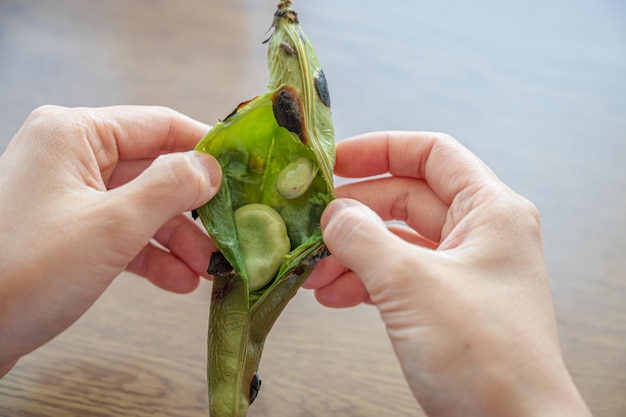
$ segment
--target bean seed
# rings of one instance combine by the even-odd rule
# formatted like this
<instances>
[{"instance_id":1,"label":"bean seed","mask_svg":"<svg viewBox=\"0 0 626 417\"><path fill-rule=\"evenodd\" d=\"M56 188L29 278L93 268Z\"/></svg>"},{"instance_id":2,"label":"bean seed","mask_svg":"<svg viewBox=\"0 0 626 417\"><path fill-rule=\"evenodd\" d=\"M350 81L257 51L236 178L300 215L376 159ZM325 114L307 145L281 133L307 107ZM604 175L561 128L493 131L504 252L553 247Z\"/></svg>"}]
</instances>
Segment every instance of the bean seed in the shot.
<instances>
[{"instance_id":1,"label":"bean seed","mask_svg":"<svg viewBox=\"0 0 626 417\"><path fill-rule=\"evenodd\" d=\"M312 161L307 158L301 158L296 161L289 164L284 168L282 169L277 177L276 184L277 189L281 196L287 199L294 199L300 197L309 189L315 177L315 170Z\"/></svg>"},{"instance_id":2,"label":"bean seed","mask_svg":"<svg viewBox=\"0 0 626 417\"><path fill-rule=\"evenodd\" d=\"M285 223L278 212L266 205L253 203L241 207L233 213L240 245L249 282L249 291L256 291L266 286L276 275L284 257L290 252L291 247Z\"/></svg>"}]
</instances>

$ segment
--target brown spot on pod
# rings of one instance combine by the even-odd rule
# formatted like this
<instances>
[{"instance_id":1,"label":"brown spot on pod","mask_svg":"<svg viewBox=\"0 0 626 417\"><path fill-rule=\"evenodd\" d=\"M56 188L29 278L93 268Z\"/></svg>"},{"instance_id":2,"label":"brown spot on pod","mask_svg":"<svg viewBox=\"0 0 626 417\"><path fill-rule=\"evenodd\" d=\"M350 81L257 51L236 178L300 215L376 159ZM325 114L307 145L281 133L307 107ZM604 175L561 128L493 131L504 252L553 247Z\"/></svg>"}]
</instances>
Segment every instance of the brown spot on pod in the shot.
<instances>
[{"instance_id":1,"label":"brown spot on pod","mask_svg":"<svg viewBox=\"0 0 626 417\"><path fill-rule=\"evenodd\" d=\"M298 135L304 144L308 144L308 139L306 133L304 117L304 110L302 100L299 93L295 87L291 86L284 86L275 92L272 98L274 115L278 125Z\"/></svg>"},{"instance_id":2,"label":"brown spot on pod","mask_svg":"<svg viewBox=\"0 0 626 417\"><path fill-rule=\"evenodd\" d=\"M259 375L255 373L252 378L250 383L249 396L249 403L250 405L254 402L257 397L260 390L262 381L260 380Z\"/></svg>"},{"instance_id":3,"label":"brown spot on pod","mask_svg":"<svg viewBox=\"0 0 626 417\"><path fill-rule=\"evenodd\" d=\"M286 19L289 23L299 24L297 12L291 9L292 5L291 1L285 0L279 3L277 7L277 11L275 12L272 24L269 30L275 29L277 25L278 19ZM262 43L264 44L268 43L272 38L275 32L275 31Z\"/></svg>"},{"instance_id":4,"label":"brown spot on pod","mask_svg":"<svg viewBox=\"0 0 626 417\"><path fill-rule=\"evenodd\" d=\"M222 120L219 121L222 122L227 120L231 117L233 116L243 108L246 106L255 99L256 99L256 97L252 99L245 101L241 103L229 114Z\"/></svg>"},{"instance_id":5,"label":"brown spot on pod","mask_svg":"<svg viewBox=\"0 0 626 417\"><path fill-rule=\"evenodd\" d=\"M234 269L224 255L221 252L217 251L212 253L210 259L208 268L207 273L211 275L222 276L226 276L234 273Z\"/></svg>"},{"instance_id":6,"label":"brown spot on pod","mask_svg":"<svg viewBox=\"0 0 626 417\"><path fill-rule=\"evenodd\" d=\"M291 57L295 55L296 53L295 49L288 43L286 42L281 42L280 47L283 52L284 52L286 56Z\"/></svg>"},{"instance_id":7,"label":"brown spot on pod","mask_svg":"<svg viewBox=\"0 0 626 417\"><path fill-rule=\"evenodd\" d=\"M314 75L315 85L318 96L322 102L326 107L330 108L330 95L325 74L322 69L318 69Z\"/></svg>"},{"instance_id":8,"label":"brown spot on pod","mask_svg":"<svg viewBox=\"0 0 626 417\"><path fill-rule=\"evenodd\" d=\"M233 278L227 278L221 285L217 285L214 282L214 287L212 293L212 302L219 302L224 301L231 291L233 287Z\"/></svg>"}]
</instances>

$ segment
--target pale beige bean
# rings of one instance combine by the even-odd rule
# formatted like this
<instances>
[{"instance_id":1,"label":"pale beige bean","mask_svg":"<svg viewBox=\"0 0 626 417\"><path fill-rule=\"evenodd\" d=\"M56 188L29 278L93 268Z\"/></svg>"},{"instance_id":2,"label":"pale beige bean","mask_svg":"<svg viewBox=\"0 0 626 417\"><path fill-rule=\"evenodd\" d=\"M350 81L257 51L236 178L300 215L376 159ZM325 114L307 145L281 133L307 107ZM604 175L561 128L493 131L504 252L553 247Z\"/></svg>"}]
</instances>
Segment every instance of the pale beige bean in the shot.
<instances>
[{"instance_id":1,"label":"pale beige bean","mask_svg":"<svg viewBox=\"0 0 626 417\"><path fill-rule=\"evenodd\" d=\"M281 196L287 199L294 199L303 195L310 187L315 177L316 171L312 161L307 158L301 158L296 161L289 164L281 170L276 181L276 187Z\"/></svg>"}]
</instances>

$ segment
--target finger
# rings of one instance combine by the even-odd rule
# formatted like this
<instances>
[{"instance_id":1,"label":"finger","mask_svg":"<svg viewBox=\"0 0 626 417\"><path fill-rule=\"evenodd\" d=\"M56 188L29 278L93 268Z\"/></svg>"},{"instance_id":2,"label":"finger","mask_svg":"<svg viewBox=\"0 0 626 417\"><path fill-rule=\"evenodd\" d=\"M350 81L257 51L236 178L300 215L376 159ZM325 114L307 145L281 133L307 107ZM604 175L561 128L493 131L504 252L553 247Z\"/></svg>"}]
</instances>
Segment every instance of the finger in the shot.
<instances>
[{"instance_id":1,"label":"finger","mask_svg":"<svg viewBox=\"0 0 626 417\"><path fill-rule=\"evenodd\" d=\"M127 230L141 231L142 236L150 238L167 222L174 216L198 207L205 203L217 193L221 180L221 170L218 162L210 155L193 151L182 153L173 153L160 156L144 171L136 178L124 185L109 191L107 195L111 205L115 206L119 221L126 223Z\"/></svg>"},{"instance_id":2,"label":"finger","mask_svg":"<svg viewBox=\"0 0 626 417\"><path fill-rule=\"evenodd\" d=\"M211 254L217 250L213 243L207 234L203 231L190 219L184 215L178 215L164 225L155 235L155 240L165 247L175 256L187 265L198 275L209 278L207 271Z\"/></svg>"},{"instance_id":3,"label":"finger","mask_svg":"<svg viewBox=\"0 0 626 417\"><path fill-rule=\"evenodd\" d=\"M378 301L396 287L395 283L397 273L414 263L414 257L421 248L418 246L410 245L388 230L384 222L370 209L364 205L354 200L344 199L338 199L331 202L323 214L321 221L324 240L328 248L338 262L355 273L361 280L374 302Z\"/></svg>"},{"instance_id":4,"label":"finger","mask_svg":"<svg viewBox=\"0 0 626 417\"><path fill-rule=\"evenodd\" d=\"M403 177L390 177L348 184L337 188L337 196L358 200L372 209L385 221L394 220L401 220L418 232L432 241L440 241L441 233L447 214L448 208L424 181Z\"/></svg>"},{"instance_id":5,"label":"finger","mask_svg":"<svg viewBox=\"0 0 626 417\"><path fill-rule=\"evenodd\" d=\"M370 303L369 294L363 297L360 291L365 291L365 288L361 281L355 282L352 278L357 277L355 274L348 279L342 278L345 274L354 274L340 262L334 255L330 255L317 263L314 269L302 286L303 288L316 290L316 297L321 304L332 307L343 306L353 306L355 301L361 302ZM405 241L428 248L435 249L437 244L404 227L391 225L387 228ZM346 283L350 283L356 287L355 289L346 288ZM341 279L344 282L335 286L334 282Z\"/></svg>"},{"instance_id":6,"label":"finger","mask_svg":"<svg viewBox=\"0 0 626 417\"><path fill-rule=\"evenodd\" d=\"M424 179L437 195L445 204L450 205L455 196L462 190L470 186L479 187L498 180L483 162L457 141L446 134L422 132L375 132L340 141L337 145L336 175L348 177L364 177L390 173L395 176Z\"/></svg>"},{"instance_id":7,"label":"finger","mask_svg":"<svg viewBox=\"0 0 626 417\"><path fill-rule=\"evenodd\" d=\"M76 111L84 111L91 119L99 136L101 143L105 150L116 149L120 159L132 159L154 157L164 153L177 152L193 149L198 142L209 130L210 126L190 118L169 108L154 106L114 106L95 109L76 109Z\"/></svg>"},{"instance_id":8,"label":"finger","mask_svg":"<svg viewBox=\"0 0 626 417\"><path fill-rule=\"evenodd\" d=\"M349 271L346 267L341 264L332 254L318 262L313 270L302 286L304 289L315 289L323 287L329 284L343 274Z\"/></svg>"},{"instance_id":9,"label":"finger","mask_svg":"<svg viewBox=\"0 0 626 417\"><path fill-rule=\"evenodd\" d=\"M369 300L369 295L361 279L353 271L348 271L337 278L327 285L315 290L315 296L319 303L325 306L335 308L340 308L353 307Z\"/></svg>"},{"instance_id":10,"label":"finger","mask_svg":"<svg viewBox=\"0 0 626 417\"><path fill-rule=\"evenodd\" d=\"M65 134L81 135L90 145L102 173L110 174L119 160L150 158L166 153L191 150L208 131L211 127L168 108L153 106L118 106L99 108L66 108L58 106L43 106L32 112L24 126L34 133L53 130L61 137Z\"/></svg>"},{"instance_id":11,"label":"finger","mask_svg":"<svg viewBox=\"0 0 626 417\"><path fill-rule=\"evenodd\" d=\"M106 188L109 189L115 188L125 184L135 178L151 165L155 158L141 158L143 159L125 160L119 161L115 168L111 173L106 184Z\"/></svg>"},{"instance_id":12,"label":"finger","mask_svg":"<svg viewBox=\"0 0 626 417\"><path fill-rule=\"evenodd\" d=\"M165 153L176 152L191 150L208 131L211 127L166 107L146 106L114 106L96 109L69 109L86 119L86 124L93 127L93 134L88 134L87 138L90 143L105 182L112 173L120 160L128 160L152 158Z\"/></svg>"},{"instance_id":13,"label":"finger","mask_svg":"<svg viewBox=\"0 0 626 417\"><path fill-rule=\"evenodd\" d=\"M126 270L140 276L148 279L158 287L176 293L188 293L196 289L199 284L199 277L197 273L191 269L188 265L172 254L148 243L128 265Z\"/></svg>"},{"instance_id":14,"label":"finger","mask_svg":"<svg viewBox=\"0 0 626 417\"><path fill-rule=\"evenodd\" d=\"M427 248L432 249L436 249L440 245L436 242L426 238L420 234L409 228L398 225L389 225L388 228L389 230L402 239L407 242Z\"/></svg>"}]
</instances>

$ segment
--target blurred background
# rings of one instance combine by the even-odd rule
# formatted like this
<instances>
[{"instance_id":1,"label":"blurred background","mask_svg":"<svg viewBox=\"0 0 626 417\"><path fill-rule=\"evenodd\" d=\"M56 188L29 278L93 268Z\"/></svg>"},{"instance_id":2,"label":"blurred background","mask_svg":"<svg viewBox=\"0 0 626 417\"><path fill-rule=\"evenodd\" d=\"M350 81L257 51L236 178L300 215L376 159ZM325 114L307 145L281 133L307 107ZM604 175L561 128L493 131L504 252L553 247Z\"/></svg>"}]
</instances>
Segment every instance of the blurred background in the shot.
<instances>
[{"instance_id":1,"label":"blurred background","mask_svg":"<svg viewBox=\"0 0 626 417\"><path fill-rule=\"evenodd\" d=\"M626 413L626 102L626 3L620 0L426 1L295 0L302 26L313 43L329 81L337 139L372 130L432 130L450 133L488 163L502 180L537 205L542 215L545 248L565 358L577 383L596 416L617 416ZM267 38L276 0L142 0L74 1L0 0L0 153L31 111L39 105L98 106L121 104L166 105L210 124L227 115L235 105L264 91L267 80L266 47L260 43Z\"/></svg>"}]
</instances>

